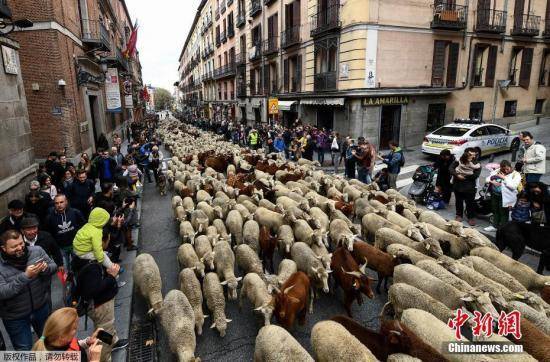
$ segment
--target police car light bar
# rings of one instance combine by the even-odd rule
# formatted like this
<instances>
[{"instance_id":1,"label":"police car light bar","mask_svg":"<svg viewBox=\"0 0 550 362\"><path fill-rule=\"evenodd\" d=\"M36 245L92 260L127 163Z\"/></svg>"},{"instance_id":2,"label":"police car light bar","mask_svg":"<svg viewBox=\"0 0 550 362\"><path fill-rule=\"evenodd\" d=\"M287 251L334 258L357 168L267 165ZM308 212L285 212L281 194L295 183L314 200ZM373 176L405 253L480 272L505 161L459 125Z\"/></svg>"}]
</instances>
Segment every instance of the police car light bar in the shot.
<instances>
[{"instance_id":1,"label":"police car light bar","mask_svg":"<svg viewBox=\"0 0 550 362\"><path fill-rule=\"evenodd\" d=\"M484 122L480 119L475 118L469 119L464 119L458 118L454 120L454 123L472 124L483 124Z\"/></svg>"}]
</instances>

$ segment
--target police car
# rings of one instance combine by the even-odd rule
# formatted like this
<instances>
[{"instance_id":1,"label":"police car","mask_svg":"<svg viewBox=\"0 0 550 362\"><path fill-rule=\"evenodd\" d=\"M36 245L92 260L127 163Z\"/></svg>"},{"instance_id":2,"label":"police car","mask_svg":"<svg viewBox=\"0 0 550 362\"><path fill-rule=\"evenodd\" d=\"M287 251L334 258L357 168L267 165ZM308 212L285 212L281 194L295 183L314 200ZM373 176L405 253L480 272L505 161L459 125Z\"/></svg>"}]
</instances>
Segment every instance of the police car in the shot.
<instances>
[{"instance_id":1,"label":"police car","mask_svg":"<svg viewBox=\"0 0 550 362\"><path fill-rule=\"evenodd\" d=\"M484 124L478 121L472 120L458 120L453 123L441 127L426 136L422 144L422 152L427 154L438 155L444 149L448 149L456 156L461 156L466 148L474 148L482 155L486 155L498 152L517 150L520 144L520 140L518 134L498 125L490 124Z\"/></svg>"}]
</instances>

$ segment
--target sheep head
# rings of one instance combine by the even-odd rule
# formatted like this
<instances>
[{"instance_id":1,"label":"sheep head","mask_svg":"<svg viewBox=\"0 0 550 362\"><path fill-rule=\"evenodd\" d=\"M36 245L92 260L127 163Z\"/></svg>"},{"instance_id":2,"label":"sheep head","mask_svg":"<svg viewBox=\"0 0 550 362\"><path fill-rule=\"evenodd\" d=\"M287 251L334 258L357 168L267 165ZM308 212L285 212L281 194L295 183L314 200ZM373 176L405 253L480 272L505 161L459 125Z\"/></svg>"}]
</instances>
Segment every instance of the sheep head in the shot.
<instances>
[{"instance_id":1,"label":"sheep head","mask_svg":"<svg viewBox=\"0 0 550 362\"><path fill-rule=\"evenodd\" d=\"M408 227L407 225L406 231L405 233L407 237L411 238L411 239L416 241L421 242L424 240L422 233L416 225L409 225Z\"/></svg>"},{"instance_id":2,"label":"sheep head","mask_svg":"<svg viewBox=\"0 0 550 362\"><path fill-rule=\"evenodd\" d=\"M264 319L264 325L270 325L270 321L274 311L274 305L270 302L269 302L259 307L254 309L255 311L259 312L263 315Z\"/></svg>"},{"instance_id":3,"label":"sheep head","mask_svg":"<svg viewBox=\"0 0 550 362\"><path fill-rule=\"evenodd\" d=\"M475 288L466 293L461 299L465 303L469 310L480 310L483 314L490 313L495 319L499 319L499 314L494 306L493 306L490 292L483 290L479 288Z\"/></svg>"},{"instance_id":4,"label":"sheep head","mask_svg":"<svg viewBox=\"0 0 550 362\"><path fill-rule=\"evenodd\" d=\"M449 228L449 232L456 235L460 236L464 236L466 235L464 231L464 225L460 222L453 220L449 221L444 225L447 226Z\"/></svg>"},{"instance_id":5,"label":"sheep head","mask_svg":"<svg viewBox=\"0 0 550 362\"><path fill-rule=\"evenodd\" d=\"M326 270L323 266L315 267L311 266L311 270L313 271L314 275L317 280L317 284L322 285L323 290L326 294L327 293L329 292L328 279L328 274L332 272L331 270Z\"/></svg>"},{"instance_id":6,"label":"sheep head","mask_svg":"<svg viewBox=\"0 0 550 362\"><path fill-rule=\"evenodd\" d=\"M422 241L423 244L426 250L429 254L430 255L435 257L439 257L443 255L443 251L438 240L431 238L427 238Z\"/></svg>"}]
</instances>

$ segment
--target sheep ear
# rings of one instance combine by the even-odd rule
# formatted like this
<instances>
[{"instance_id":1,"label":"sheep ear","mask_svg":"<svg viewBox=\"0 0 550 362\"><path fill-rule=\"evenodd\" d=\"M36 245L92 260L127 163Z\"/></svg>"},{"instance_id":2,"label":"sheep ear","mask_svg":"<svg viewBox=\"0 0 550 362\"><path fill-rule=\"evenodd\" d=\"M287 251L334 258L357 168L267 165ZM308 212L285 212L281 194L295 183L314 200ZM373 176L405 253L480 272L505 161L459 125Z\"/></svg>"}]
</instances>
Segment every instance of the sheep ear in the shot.
<instances>
[{"instance_id":1,"label":"sheep ear","mask_svg":"<svg viewBox=\"0 0 550 362\"><path fill-rule=\"evenodd\" d=\"M548 281L543 284L546 286L550 286L550 281Z\"/></svg>"},{"instance_id":2,"label":"sheep ear","mask_svg":"<svg viewBox=\"0 0 550 362\"><path fill-rule=\"evenodd\" d=\"M238 282L242 280L242 277L237 277L239 278L236 278L237 283Z\"/></svg>"},{"instance_id":3,"label":"sheep ear","mask_svg":"<svg viewBox=\"0 0 550 362\"><path fill-rule=\"evenodd\" d=\"M254 311L261 311L263 307L261 306L257 308L254 308Z\"/></svg>"},{"instance_id":4,"label":"sheep ear","mask_svg":"<svg viewBox=\"0 0 550 362\"><path fill-rule=\"evenodd\" d=\"M203 315L203 318L209 318L209 315Z\"/></svg>"},{"instance_id":5,"label":"sheep ear","mask_svg":"<svg viewBox=\"0 0 550 362\"><path fill-rule=\"evenodd\" d=\"M204 262L204 257L202 257L198 260L202 263Z\"/></svg>"},{"instance_id":6,"label":"sheep ear","mask_svg":"<svg viewBox=\"0 0 550 362\"><path fill-rule=\"evenodd\" d=\"M223 285L227 285L227 281L222 281L224 282L220 282L220 285L225 286Z\"/></svg>"},{"instance_id":7,"label":"sheep ear","mask_svg":"<svg viewBox=\"0 0 550 362\"><path fill-rule=\"evenodd\" d=\"M192 270L196 270L198 268L195 266L189 268Z\"/></svg>"},{"instance_id":8,"label":"sheep ear","mask_svg":"<svg viewBox=\"0 0 550 362\"><path fill-rule=\"evenodd\" d=\"M215 322L209 327L212 329L216 327L216 323Z\"/></svg>"},{"instance_id":9,"label":"sheep ear","mask_svg":"<svg viewBox=\"0 0 550 362\"><path fill-rule=\"evenodd\" d=\"M230 319L226 319L226 323L229 323L233 321Z\"/></svg>"},{"instance_id":10,"label":"sheep ear","mask_svg":"<svg viewBox=\"0 0 550 362\"><path fill-rule=\"evenodd\" d=\"M311 270L315 273L317 273L318 268L316 268L312 266L311 265Z\"/></svg>"},{"instance_id":11,"label":"sheep ear","mask_svg":"<svg viewBox=\"0 0 550 362\"><path fill-rule=\"evenodd\" d=\"M466 296L459 298L463 301L470 302L474 300L471 296Z\"/></svg>"}]
</instances>

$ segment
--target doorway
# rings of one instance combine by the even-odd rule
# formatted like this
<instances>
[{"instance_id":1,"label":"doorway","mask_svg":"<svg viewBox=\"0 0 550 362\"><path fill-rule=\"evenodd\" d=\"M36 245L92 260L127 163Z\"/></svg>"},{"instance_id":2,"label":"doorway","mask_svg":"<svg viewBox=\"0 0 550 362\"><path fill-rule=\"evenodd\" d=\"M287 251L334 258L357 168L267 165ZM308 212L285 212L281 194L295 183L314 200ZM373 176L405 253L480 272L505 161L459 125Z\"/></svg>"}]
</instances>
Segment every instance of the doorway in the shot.
<instances>
[{"instance_id":1,"label":"doorway","mask_svg":"<svg viewBox=\"0 0 550 362\"><path fill-rule=\"evenodd\" d=\"M327 130L331 130L333 129L334 117L334 110L330 108L323 108L317 110L317 127L320 128L324 128Z\"/></svg>"},{"instance_id":2,"label":"doorway","mask_svg":"<svg viewBox=\"0 0 550 362\"><path fill-rule=\"evenodd\" d=\"M259 125L261 122L261 113L259 108L254 108L254 117L255 125Z\"/></svg>"},{"instance_id":3,"label":"doorway","mask_svg":"<svg viewBox=\"0 0 550 362\"><path fill-rule=\"evenodd\" d=\"M101 133L102 133L102 128L100 124L98 97L94 95L88 95L89 107L90 107L91 123L93 135L93 140L94 142L93 147L97 150L97 142Z\"/></svg>"},{"instance_id":4,"label":"doorway","mask_svg":"<svg viewBox=\"0 0 550 362\"><path fill-rule=\"evenodd\" d=\"M402 106L398 105L393 105L389 106L381 106L381 119L380 134L379 149L389 149L389 141L393 140L399 143L400 124L401 116L401 110Z\"/></svg>"}]
</instances>

